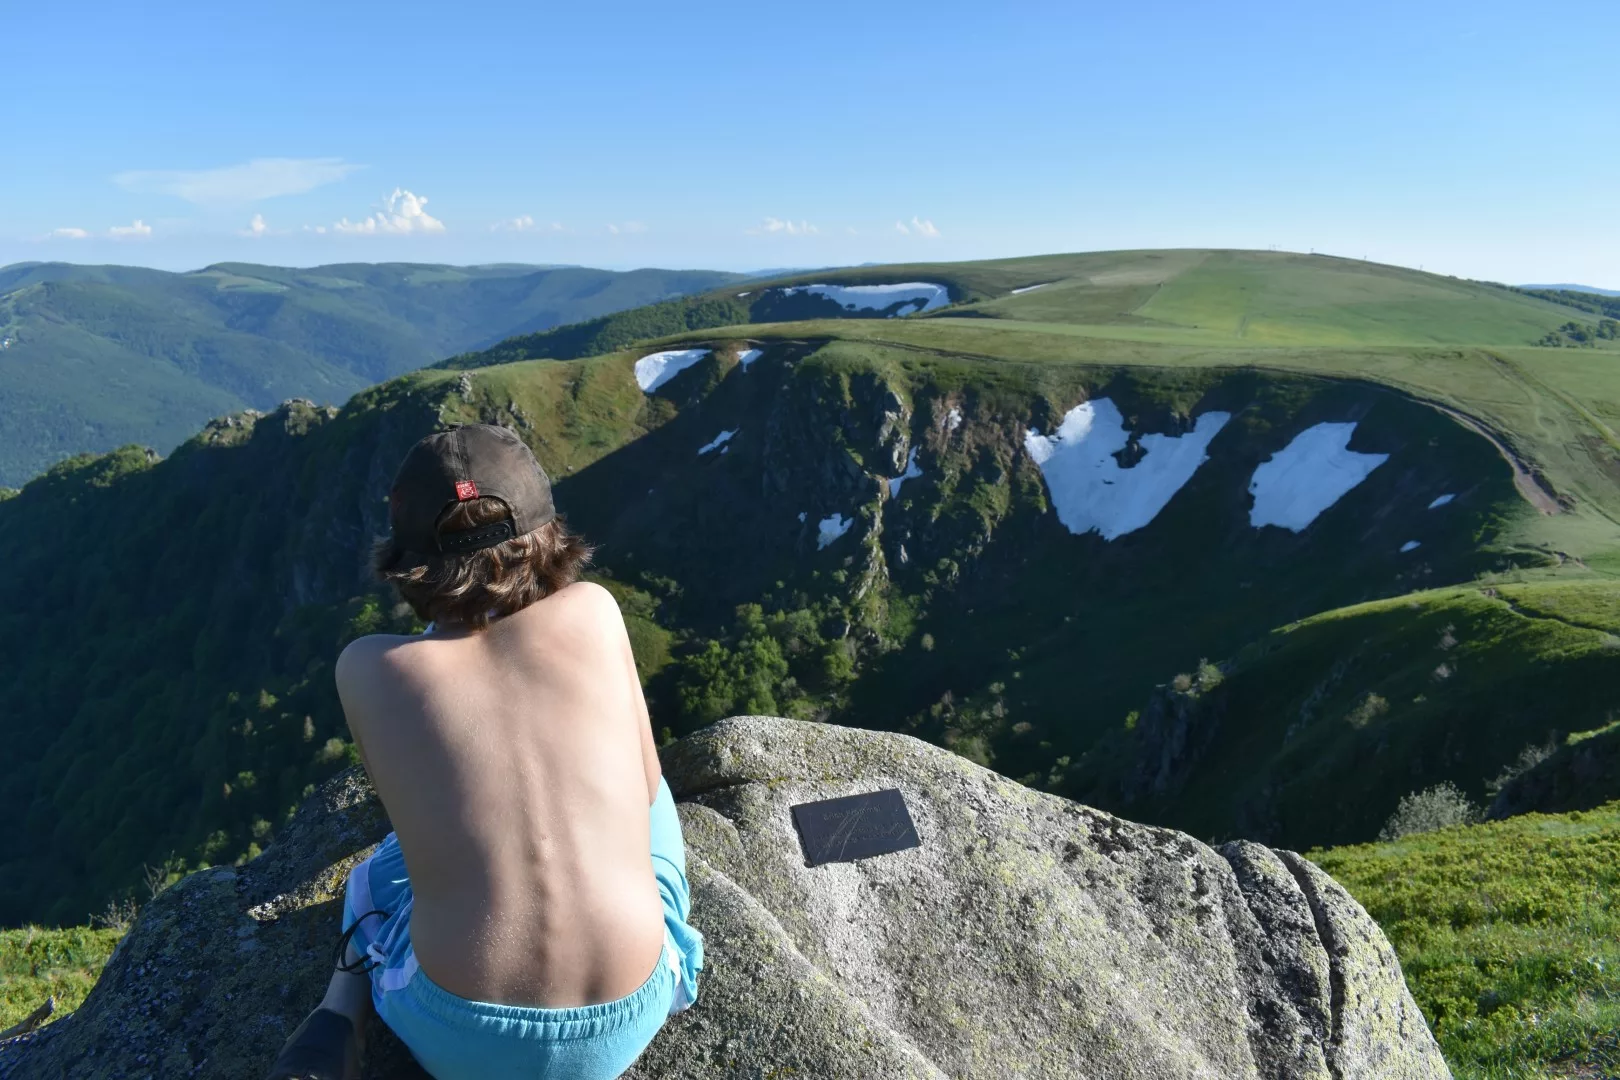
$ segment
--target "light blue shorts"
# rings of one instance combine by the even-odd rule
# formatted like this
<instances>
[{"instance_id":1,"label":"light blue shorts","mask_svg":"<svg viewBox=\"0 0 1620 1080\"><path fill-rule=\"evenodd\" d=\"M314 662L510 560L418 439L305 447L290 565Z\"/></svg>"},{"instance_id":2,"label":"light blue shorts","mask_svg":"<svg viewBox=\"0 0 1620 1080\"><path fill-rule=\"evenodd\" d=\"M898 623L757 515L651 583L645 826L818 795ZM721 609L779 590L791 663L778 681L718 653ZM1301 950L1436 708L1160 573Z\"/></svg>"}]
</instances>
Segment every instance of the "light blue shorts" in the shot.
<instances>
[{"instance_id":1,"label":"light blue shorts","mask_svg":"<svg viewBox=\"0 0 1620 1080\"><path fill-rule=\"evenodd\" d=\"M370 971L373 1001L378 1013L429 1073L439 1080L484 1080L564 1078L571 1080L610 1080L628 1069L669 1017L696 1001L698 972L702 969L702 935L686 923L690 903L682 833L671 792L663 779L650 810L652 863L664 910L665 938L660 961L649 979L630 995L611 1002L572 1008L549 1009L478 1002L455 996L432 982L418 965L410 940L411 889L396 836L391 832L373 855L350 872L342 920L345 931L360 922L352 937L356 949L378 964Z\"/></svg>"}]
</instances>

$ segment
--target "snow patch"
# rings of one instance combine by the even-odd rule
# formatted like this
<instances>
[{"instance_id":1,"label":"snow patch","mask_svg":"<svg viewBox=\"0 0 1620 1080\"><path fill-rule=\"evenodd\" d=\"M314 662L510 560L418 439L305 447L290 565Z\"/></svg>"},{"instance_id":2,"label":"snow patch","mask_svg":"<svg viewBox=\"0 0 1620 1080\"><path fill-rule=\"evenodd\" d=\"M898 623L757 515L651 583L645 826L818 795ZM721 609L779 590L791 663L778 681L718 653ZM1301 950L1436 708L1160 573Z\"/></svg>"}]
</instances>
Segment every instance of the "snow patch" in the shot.
<instances>
[{"instance_id":1,"label":"snow patch","mask_svg":"<svg viewBox=\"0 0 1620 1080\"><path fill-rule=\"evenodd\" d=\"M797 516L797 520L801 523L805 522L807 516L806 512L801 511Z\"/></svg>"},{"instance_id":2,"label":"snow patch","mask_svg":"<svg viewBox=\"0 0 1620 1080\"><path fill-rule=\"evenodd\" d=\"M1066 414L1056 433L1046 437L1031 429L1026 432L1025 447L1042 472L1060 521L1074 534L1096 531L1107 541L1141 528L1150 522L1208 458L1205 452L1210 442L1231 418L1229 413L1212 411L1199 416L1192 431L1180 436L1150 434L1139 437L1143 455L1133 468L1122 468L1114 455L1130 441L1120 412L1108 398L1078 404Z\"/></svg>"},{"instance_id":3,"label":"snow patch","mask_svg":"<svg viewBox=\"0 0 1620 1080\"><path fill-rule=\"evenodd\" d=\"M750 295L751 295L751 291L744 291L736 294L736 298L745 298Z\"/></svg>"},{"instance_id":4,"label":"snow patch","mask_svg":"<svg viewBox=\"0 0 1620 1080\"><path fill-rule=\"evenodd\" d=\"M1347 450L1357 423L1319 423L1299 434L1283 449L1256 468L1248 488L1255 500L1249 516L1252 526L1277 525L1299 533L1319 515L1366 478L1369 473L1388 459L1389 454L1366 454Z\"/></svg>"},{"instance_id":5,"label":"snow patch","mask_svg":"<svg viewBox=\"0 0 1620 1080\"><path fill-rule=\"evenodd\" d=\"M695 364L709 354L709 348L665 351L647 355L636 361L634 368L637 383L644 392L651 393L669 381L682 371Z\"/></svg>"},{"instance_id":6,"label":"snow patch","mask_svg":"<svg viewBox=\"0 0 1620 1080\"><path fill-rule=\"evenodd\" d=\"M740 429L735 429L731 430L723 430L710 442L702 447L697 452L699 456L721 447L731 439Z\"/></svg>"},{"instance_id":7,"label":"snow patch","mask_svg":"<svg viewBox=\"0 0 1620 1080\"><path fill-rule=\"evenodd\" d=\"M908 455L905 470L901 476L889 479L888 484L891 499L896 497L904 481L908 479L922 477L922 472L916 464L917 447L912 447Z\"/></svg>"},{"instance_id":8,"label":"snow patch","mask_svg":"<svg viewBox=\"0 0 1620 1080\"><path fill-rule=\"evenodd\" d=\"M738 364L745 373L748 369L749 365L762 356L764 350L760 349L750 349L742 352L738 355Z\"/></svg>"},{"instance_id":9,"label":"snow patch","mask_svg":"<svg viewBox=\"0 0 1620 1080\"><path fill-rule=\"evenodd\" d=\"M1437 497L1426 507L1431 510L1445 505L1451 502L1456 496L1452 493L1447 493Z\"/></svg>"},{"instance_id":10,"label":"snow patch","mask_svg":"<svg viewBox=\"0 0 1620 1080\"><path fill-rule=\"evenodd\" d=\"M1048 282L1018 288L1011 290L1011 295L1017 295L1045 287L1052 283Z\"/></svg>"},{"instance_id":11,"label":"snow patch","mask_svg":"<svg viewBox=\"0 0 1620 1080\"><path fill-rule=\"evenodd\" d=\"M825 548L846 533L853 524L853 518L843 518L839 513L835 513L819 521L818 550Z\"/></svg>"},{"instance_id":12,"label":"snow patch","mask_svg":"<svg viewBox=\"0 0 1620 1080\"><path fill-rule=\"evenodd\" d=\"M1420 541L1413 540L1409 540L1400 547L1400 553L1406 553L1418 549L1421 545Z\"/></svg>"},{"instance_id":13,"label":"snow patch","mask_svg":"<svg viewBox=\"0 0 1620 1080\"><path fill-rule=\"evenodd\" d=\"M898 303L915 304L915 311L898 314L910 314L928 311L945 306L949 301L947 287L937 284L921 282L908 282L889 285L867 285L849 286L821 284L784 288L784 295L806 292L831 299L847 310L882 310Z\"/></svg>"},{"instance_id":14,"label":"snow patch","mask_svg":"<svg viewBox=\"0 0 1620 1080\"><path fill-rule=\"evenodd\" d=\"M947 430L952 431L956 430L960 425L962 421L962 414L959 407L953 406L949 411L944 422Z\"/></svg>"}]
</instances>

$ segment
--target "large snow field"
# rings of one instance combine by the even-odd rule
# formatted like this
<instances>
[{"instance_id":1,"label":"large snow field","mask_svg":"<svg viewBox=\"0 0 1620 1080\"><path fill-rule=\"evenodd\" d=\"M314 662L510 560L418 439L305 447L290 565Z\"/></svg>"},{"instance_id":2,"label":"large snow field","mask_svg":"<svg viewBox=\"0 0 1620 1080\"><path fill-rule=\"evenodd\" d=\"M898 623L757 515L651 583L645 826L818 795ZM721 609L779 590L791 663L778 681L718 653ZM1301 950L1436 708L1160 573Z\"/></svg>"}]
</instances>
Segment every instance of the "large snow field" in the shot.
<instances>
[{"instance_id":1,"label":"large snow field","mask_svg":"<svg viewBox=\"0 0 1620 1080\"><path fill-rule=\"evenodd\" d=\"M1054 434L1046 437L1031 429L1026 433L1025 448L1041 470L1060 522L1076 535L1095 530L1107 541L1147 525L1207 459L1207 445L1231 418L1229 413L1212 411L1199 416L1192 432L1179 436L1152 434L1140 436L1144 456L1131 468L1122 468L1114 455L1126 446L1130 437L1118 408L1108 399L1097 399L1071 408Z\"/></svg>"},{"instance_id":2,"label":"large snow field","mask_svg":"<svg viewBox=\"0 0 1620 1080\"><path fill-rule=\"evenodd\" d=\"M636 361L634 368L637 383L644 392L652 393L682 371L695 364L709 354L710 349L671 350L649 354Z\"/></svg>"},{"instance_id":3,"label":"large snow field","mask_svg":"<svg viewBox=\"0 0 1620 1080\"><path fill-rule=\"evenodd\" d=\"M1370 454L1348 451L1348 444L1357 425L1353 422L1338 423L1320 423L1300 433L1287 446L1256 468L1248 488L1255 500L1249 516L1252 526L1277 525L1299 533L1386 460L1388 454Z\"/></svg>"},{"instance_id":4,"label":"large snow field","mask_svg":"<svg viewBox=\"0 0 1620 1080\"><path fill-rule=\"evenodd\" d=\"M916 462L917 449L914 445L909 451L904 472L900 476L888 479L890 499L897 497L904 480L921 477L922 473Z\"/></svg>"},{"instance_id":5,"label":"large snow field","mask_svg":"<svg viewBox=\"0 0 1620 1080\"><path fill-rule=\"evenodd\" d=\"M764 350L760 349L749 349L742 352L738 355L738 364L745 373L749 366L762 355Z\"/></svg>"},{"instance_id":6,"label":"large snow field","mask_svg":"<svg viewBox=\"0 0 1620 1080\"><path fill-rule=\"evenodd\" d=\"M740 429L722 430L712 441L700 448L696 453L700 456L721 447L729 441Z\"/></svg>"},{"instance_id":7,"label":"large snow field","mask_svg":"<svg viewBox=\"0 0 1620 1080\"><path fill-rule=\"evenodd\" d=\"M946 305L949 301L947 287L937 284L921 282L910 282L888 285L870 285L850 286L818 284L783 288L784 295L806 292L831 299L847 310L883 310L897 303L906 302L917 305L913 312L902 312L908 314L929 311Z\"/></svg>"},{"instance_id":8,"label":"large snow field","mask_svg":"<svg viewBox=\"0 0 1620 1080\"><path fill-rule=\"evenodd\" d=\"M846 533L853 524L854 518L844 518L836 512L819 521L818 540L818 550L823 549Z\"/></svg>"}]
</instances>

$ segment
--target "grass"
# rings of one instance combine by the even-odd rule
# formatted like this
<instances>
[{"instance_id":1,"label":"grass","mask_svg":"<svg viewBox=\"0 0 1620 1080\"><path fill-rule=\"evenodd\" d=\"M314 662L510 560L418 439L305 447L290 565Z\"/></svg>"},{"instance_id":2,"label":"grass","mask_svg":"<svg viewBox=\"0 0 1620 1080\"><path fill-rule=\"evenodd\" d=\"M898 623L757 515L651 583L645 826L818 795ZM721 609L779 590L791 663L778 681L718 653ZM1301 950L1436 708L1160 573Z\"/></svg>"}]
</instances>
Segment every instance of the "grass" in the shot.
<instances>
[{"instance_id":1,"label":"grass","mask_svg":"<svg viewBox=\"0 0 1620 1080\"><path fill-rule=\"evenodd\" d=\"M1346 887L1377 921L1396 948L1409 985L1459 1080L1539 1080L1550 1077L1613 1075L1620 1063L1614 1039L1620 1020L1620 802L1592 810L1561 815L1528 814L1500 822L1452 828L1388 843L1312 851L1309 857Z\"/></svg>"},{"instance_id":2,"label":"grass","mask_svg":"<svg viewBox=\"0 0 1620 1080\"><path fill-rule=\"evenodd\" d=\"M55 930L29 927L0 931L0 1031L17 1023L52 996L56 997L55 1019L78 1007L93 986L124 931L81 927Z\"/></svg>"}]
</instances>

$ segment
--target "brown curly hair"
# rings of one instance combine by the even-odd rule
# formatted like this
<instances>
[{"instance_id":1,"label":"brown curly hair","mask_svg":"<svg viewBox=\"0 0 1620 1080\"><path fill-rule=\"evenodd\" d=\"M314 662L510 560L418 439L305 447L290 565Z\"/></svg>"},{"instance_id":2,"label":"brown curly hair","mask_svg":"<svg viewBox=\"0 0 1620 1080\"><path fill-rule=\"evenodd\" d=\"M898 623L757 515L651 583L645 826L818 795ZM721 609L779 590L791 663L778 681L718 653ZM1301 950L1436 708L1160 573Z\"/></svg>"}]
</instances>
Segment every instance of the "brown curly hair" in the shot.
<instances>
[{"instance_id":1,"label":"brown curly hair","mask_svg":"<svg viewBox=\"0 0 1620 1080\"><path fill-rule=\"evenodd\" d=\"M380 538L373 547L372 567L378 579L393 585L402 599L425 621L460 624L483 630L492 618L511 614L575 582L594 550L568 529L561 515L537 529L484 550L430 557L427 564L403 571L386 569L395 554L391 537ZM501 499L483 497L453 504L437 524L439 536L492 524L510 517L510 510Z\"/></svg>"}]
</instances>

